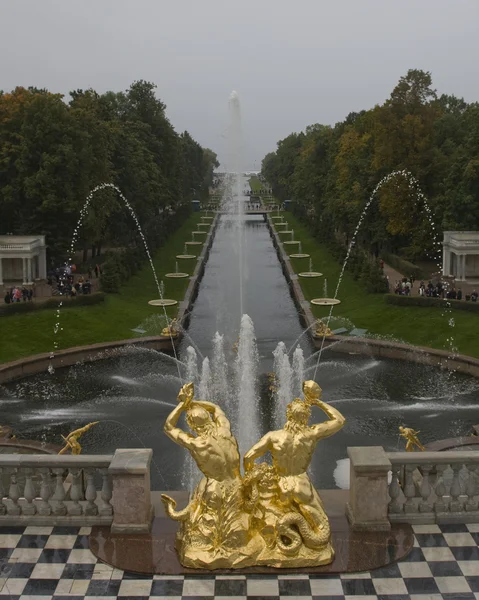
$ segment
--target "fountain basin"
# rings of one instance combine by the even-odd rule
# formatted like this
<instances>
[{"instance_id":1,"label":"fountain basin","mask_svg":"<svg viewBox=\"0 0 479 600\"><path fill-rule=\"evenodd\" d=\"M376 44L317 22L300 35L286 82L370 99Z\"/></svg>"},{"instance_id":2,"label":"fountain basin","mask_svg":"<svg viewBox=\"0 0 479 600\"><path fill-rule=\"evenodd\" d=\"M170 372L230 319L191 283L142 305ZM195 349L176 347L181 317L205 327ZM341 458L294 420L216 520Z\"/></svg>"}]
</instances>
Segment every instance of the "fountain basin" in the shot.
<instances>
[{"instance_id":1,"label":"fountain basin","mask_svg":"<svg viewBox=\"0 0 479 600\"><path fill-rule=\"evenodd\" d=\"M294 253L289 255L291 259L292 258L299 258L297 259L305 258L309 258L310 256L309 254L303 253Z\"/></svg>"},{"instance_id":2,"label":"fountain basin","mask_svg":"<svg viewBox=\"0 0 479 600\"><path fill-rule=\"evenodd\" d=\"M195 259L196 257L196 255L186 254L179 254L181 255L176 255L176 258L181 259Z\"/></svg>"},{"instance_id":3,"label":"fountain basin","mask_svg":"<svg viewBox=\"0 0 479 600\"><path fill-rule=\"evenodd\" d=\"M156 299L148 301L148 304L154 306L161 306L163 307L168 306L172 306L178 304L178 301L173 299Z\"/></svg>"},{"instance_id":4,"label":"fountain basin","mask_svg":"<svg viewBox=\"0 0 479 600\"><path fill-rule=\"evenodd\" d=\"M184 243L186 244L184 245L201 245L204 243L200 241L189 241Z\"/></svg>"},{"instance_id":5,"label":"fountain basin","mask_svg":"<svg viewBox=\"0 0 479 600\"><path fill-rule=\"evenodd\" d=\"M284 245L289 245L298 244L302 243L298 240L291 240L283 242Z\"/></svg>"},{"instance_id":6,"label":"fountain basin","mask_svg":"<svg viewBox=\"0 0 479 600\"><path fill-rule=\"evenodd\" d=\"M321 306L331 306L340 304L342 302L338 299L334 298L317 298L311 300L311 304Z\"/></svg>"},{"instance_id":7,"label":"fountain basin","mask_svg":"<svg viewBox=\"0 0 479 600\"><path fill-rule=\"evenodd\" d=\"M298 275L298 276L308 278L313 278L322 276L323 274L319 272L309 271L307 272L300 272Z\"/></svg>"},{"instance_id":8,"label":"fountain basin","mask_svg":"<svg viewBox=\"0 0 479 600\"><path fill-rule=\"evenodd\" d=\"M195 235L202 235L200 234L206 235L207 233L207 231L204 231L201 230L197 231L193 231L192 234Z\"/></svg>"},{"instance_id":9,"label":"fountain basin","mask_svg":"<svg viewBox=\"0 0 479 600\"><path fill-rule=\"evenodd\" d=\"M170 278L185 278L189 277L189 274L180 272L175 272L173 273L167 273L165 276L165 277Z\"/></svg>"},{"instance_id":10,"label":"fountain basin","mask_svg":"<svg viewBox=\"0 0 479 600\"><path fill-rule=\"evenodd\" d=\"M292 230L282 230L284 231L279 231L278 234L288 234L290 235L294 233Z\"/></svg>"}]
</instances>

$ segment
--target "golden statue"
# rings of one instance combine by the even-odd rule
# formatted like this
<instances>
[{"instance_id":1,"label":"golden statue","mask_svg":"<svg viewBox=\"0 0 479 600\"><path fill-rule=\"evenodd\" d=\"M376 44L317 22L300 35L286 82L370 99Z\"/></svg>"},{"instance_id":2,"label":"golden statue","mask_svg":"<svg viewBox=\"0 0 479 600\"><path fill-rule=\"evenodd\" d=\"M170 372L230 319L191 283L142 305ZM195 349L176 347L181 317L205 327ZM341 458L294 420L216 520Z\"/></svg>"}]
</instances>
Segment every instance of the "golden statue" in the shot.
<instances>
[{"instance_id":1,"label":"golden statue","mask_svg":"<svg viewBox=\"0 0 479 600\"><path fill-rule=\"evenodd\" d=\"M171 319L168 326L162 329L161 335L163 336L170 337L174 337L178 335L178 331L177 329L178 325L177 320L178 319L175 318Z\"/></svg>"},{"instance_id":2,"label":"golden statue","mask_svg":"<svg viewBox=\"0 0 479 600\"><path fill-rule=\"evenodd\" d=\"M333 333L330 328L326 326L326 324L322 322L324 321L318 320L315 335L319 337L329 337L333 335Z\"/></svg>"},{"instance_id":3,"label":"golden statue","mask_svg":"<svg viewBox=\"0 0 479 600\"><path fill-rule=\"evenodd\" d=\"M414 452L416 447L421 451L425 451L425 447L421 444L417 436L421 432L415 430L411 428L400 426L399 429L400 434L399 435L407 440L406 445L406 452Z\"/></svg>"},{"instance_id":4,"label":"golden statue","mask_svg":"<svg viewBox=\"0 0 479 600\"><path fill-rule=\"evenodd\" d=\"M178 396L179 404L168 417L165 424L165 431L172 440L188 449L204 476L194 491L186 509L175 511L176 501L165 495L161 495L167 515L181 522L176 545L181 563L186 567L211 569L220 568L241 568L251 566L294 567L316 566L330 563L334 558L329 523L320 498L306 472L318 441L335 433L344 425L345 419L336 409L321 401L321 388L312 380L303 383L304 401L296 398L288 405L286 422L282 430L269 432L243 456L245 473L241 478L238 446L224 412L213 403L194 400L194 384L184 385ZM308 425L313 405L320 407L330 419L322 423ZM177 427L178 420L184 411L189 426L196 435L186 433ZM264 462L255 465L255 460L268 452L272 455L272 466Z\"/></svg>"},{"instance_id":5,"label":"golden statue","mask_svg":"<svg viewBox=\"0 0 479 600\"><path fill-rule=\"evenodd\" d=\"M73 431L67 437L61 436L66 443L66 444L57 454L66 454L67 450L71 449L71 454L75 455L79 455L82 451L82 447L78 441L79 438L93 426L99 423L98 421L96 422L92 422L88 424L83 427Z\"/></svg>"}]
</instances>

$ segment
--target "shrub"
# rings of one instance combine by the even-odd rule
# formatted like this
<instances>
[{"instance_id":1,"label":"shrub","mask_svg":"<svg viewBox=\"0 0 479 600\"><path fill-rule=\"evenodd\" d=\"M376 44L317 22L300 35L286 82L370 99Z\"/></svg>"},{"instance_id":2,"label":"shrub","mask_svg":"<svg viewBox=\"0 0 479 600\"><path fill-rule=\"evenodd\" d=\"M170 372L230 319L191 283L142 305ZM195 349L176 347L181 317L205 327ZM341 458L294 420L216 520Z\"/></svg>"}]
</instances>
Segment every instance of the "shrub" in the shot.
<instances>
[{"instance_id":1,"label":"shrub","mask_svg":"<svg viewBox=\"0 0 479 600\"><path fill-rule=\"evenodd\" d=\"M62 303L62 308L67 308L92 305L100 303L105 300L105 294L101 292L85 295L81 294L75 297L63 296L58 296L52 297L42 302L25 302L6 304L0 305L0 316L10 316L16 314L52 309L57 309L60 303Z\"/></svg>"},{"instance_id":2,"label":"shrub","mask_svg":"<svg viewBox=\"0 0 479 600\"><path fill-rule=\"evenodd\" d=\"M122 280L122 270L119 265L119 260L114 257L110 257L104 264L101 276L101 286L103 291L107 293L119 293Z\"/></svg>"},{"instance_id":3,"label":"shrub","mask_svg":"<svg viewBox=\"0 0 479 600\"><path fill-rule=\"evenodd\" d=\"M405 277L409 277L413 276L417 280L428 278L429 274L424 271L419 267L408 261L394 254L385 252L387 253L382 253L382 259L390 266L396 270L400 273Z\"/></svg>"},{"instance_id":4,"label":"shrub","mask_svg":"<svg viewBox=\"0 0 479 600\"><path fill-rule=\"evenodd\" d=\"M448 300L440 298L436 298L423 296L405 296L397 294L386 294L386 302L393 305L402 306L408 306L431 307L444 309L449 307L453 309L474 312L479 312L479 302L475 302L463 300Z\"/></svg>"}]
</instances>

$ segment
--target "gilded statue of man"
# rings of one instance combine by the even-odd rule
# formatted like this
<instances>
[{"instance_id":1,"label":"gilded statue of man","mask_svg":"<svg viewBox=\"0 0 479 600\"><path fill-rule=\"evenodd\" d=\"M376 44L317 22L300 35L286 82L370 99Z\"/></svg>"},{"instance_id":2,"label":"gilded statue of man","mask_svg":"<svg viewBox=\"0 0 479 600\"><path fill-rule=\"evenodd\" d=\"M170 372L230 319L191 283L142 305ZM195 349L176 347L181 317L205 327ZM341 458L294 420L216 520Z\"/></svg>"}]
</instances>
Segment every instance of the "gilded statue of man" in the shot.
<instances>
[{"instance_id":1,"label":"gilded statue of man","mask_svg":"<svg viewBox=\"0 0 479 600\"><path fill-rule=\"evenodd\" d=\"M168 516L182 522L183 527L179 537L179 550L183 565L196 566L211 566L211 556L233 547L240 547L247 542L248 535L247 530L248 524L247 515L242 512L242 482L240 474L240 458L237 441L231 432L230 423L221 408L211 402L194 400L194 384L190 383L182 387L178 396L179 404L167 417L164 427L165 433L176 443L188 449L204 477L198 485L188 506L183 511L174 511L176 501L165 495L161 495ZM177 426L180 416L186 412L186 421L192 433L185 432Z\"/></svg>"},{"instance_id":2,"label":"gilded statue of man","mask_svg":"<svg viewBox=\"0 0 479 600\"><path fill-rule=\"evenodd\" d=\"M306 472L318 442L332 435L341 429L345 423L345 419L339 411L321 400L322 390L315 381L305 381L303 385L304 401L297 398L287 406L287 419L283 429L267 433L264 437L247 452L244 458L244 467L247 474L254 466L254 461L269 451L272 458L273 467L277 474L280 499L286 506L302 515L314 531L323 530L327 535L322 537L323 542L329 543L329 524L320 499ZM311 414L311 407L314 405L322 409L328 417L327 421L312 425L308 424ZM331 560L334 555L331 549Z\"/></svg>"}]
</instances>

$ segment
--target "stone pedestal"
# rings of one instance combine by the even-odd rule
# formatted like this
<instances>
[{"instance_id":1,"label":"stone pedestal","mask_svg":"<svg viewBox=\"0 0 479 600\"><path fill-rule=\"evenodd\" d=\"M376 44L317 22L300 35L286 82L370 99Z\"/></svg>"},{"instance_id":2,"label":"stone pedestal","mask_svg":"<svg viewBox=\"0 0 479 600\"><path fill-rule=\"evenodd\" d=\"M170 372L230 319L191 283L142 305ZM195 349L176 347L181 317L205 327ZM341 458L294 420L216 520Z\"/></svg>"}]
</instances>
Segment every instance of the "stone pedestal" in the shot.
<instances>
[{"instance_id":1,"label":"stone pedestal","mask_svg":"<svg viewBox=\"0 0 479 600\"><path fill-rule=\"evenodd\" d=\"M113 506L113 522L111 526L112 533L146 533L150 531L153 514L153 509L151 501L150 480L150 464L152 457L152 449L117 449L107 473L112 476L113 493L111 502Z\"/></svg>"},{"instance_id":2,"label":"stone pedestal","mask_svg":"<svg viewBox=\"0 0 479 600\"><path fill-rule=\"evenodd\" d=\"M390 499L388 491L388 474L391 468L391 464L382 447L349 447L348 452L350 460L350 500L346 507L346 514L353 530L364 531L388 531L391 527L388 517L388 506Z\"/></svg>"}]
</instances>

